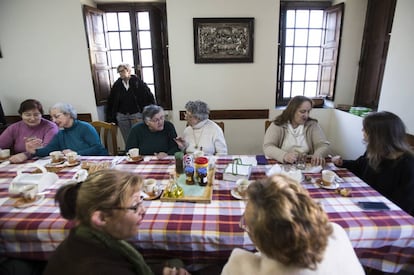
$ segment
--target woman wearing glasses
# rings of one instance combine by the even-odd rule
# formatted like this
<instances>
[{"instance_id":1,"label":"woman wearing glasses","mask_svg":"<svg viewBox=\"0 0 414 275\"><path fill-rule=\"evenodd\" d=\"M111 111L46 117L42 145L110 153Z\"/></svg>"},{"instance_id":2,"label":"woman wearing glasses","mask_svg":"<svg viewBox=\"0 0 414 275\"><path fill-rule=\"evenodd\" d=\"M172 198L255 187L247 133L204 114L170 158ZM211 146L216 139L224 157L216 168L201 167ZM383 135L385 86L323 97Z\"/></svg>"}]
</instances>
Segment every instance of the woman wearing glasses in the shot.
<instances>
[{"instance_id":1,"label":"woman wearing glasses","mask_svg":"<svg viewBox=\"0 0 414 275\"><path fill-rule=\"evenodd\" d=\"M295 181L283 175L276 175L272 177L251 183L247 190L247 204L240 225L247 233L259 252L253 253L239 249L234 250L222 271L222 275L233 274L325 274L364 274L364 271L343 228L334 223L330 223L326 214L320 205L315 202L308 194L306 190Z\"/></svg>"},{"instance_id":2,"label":"woman wearing glasses","mask_svg":"<svg viewBox=\"0 0 414 275\"><path fill-rule=\"evenodd\" d=\"M103 146L96 130L90 123L83 121L77 120L77 113L73 106L67 103L56 103L50 110L50 114L51 118L57 125L61 129L48 145L42 146L39 139L34 139L31 141L26 143L26 149L29 153L39 157L47 156L51 151L62 151L66 154L72 151L77 152L77 154L87 156L95 156L108 155L107 151Z\"/></svg>"},{"instance_id":3,"label":"woman wearing glasses","mask_svg":"<svg viewBox=\"0 0 414 275\"><path fill-rule=\"evenodd\" d=\"M143 122L137 124L132 127L128 136L126 144L126 151L132 148L139 148L140 155L155 155L159 158L163 158L169 155L174 155L174 153L179 151L178 145L175 141L177 134L174 125L170 122L165 120L165 114L163 108L157 105L149 105L144 108L142 114Z\"/></svg>"},{"instance_id":4,"label":"woman wearing glasses","mask_svg":"<svg viewBox=\"0 0 414 275\"><path fill-rule=\"evenodd\" d=\"M34 99L27 99L21 103L18 112L21 116L22 120L7 127L5 131L0 136L0 148L5 149L10 149L14 154L8 159L13 163L18 163L27 160L30 154L26 153L26 147L25 143L37 138L43 146L49 143L59 130L56 124L42 117L44 113L42 105L40 102Z\"/></svg>"},{"instance_id":5,"label":"woman wearing glasses","mask_svg":"<svg viewBox=\"0 0 414 275\"><path fill-rule=\"evenodd\" d=\"M137 235L139 226L142 222L146 211L142 201L141 192L144 180L138 175L114 170L102 170L92 174L82 183L69 184L61 187L57 192L55 199L59 204L61 214L64 218L76 221L76 226L71 229L69 235L58 247L49 260L43 274L47 275L52 274L87 274L91 275L98 274L121 274L125 275L140 274L145 275L154 273L146 263L142 255L125 240ZM164 267L160 274L189 274L184 268L176 268Z\"/></svg>"}]
</instances>

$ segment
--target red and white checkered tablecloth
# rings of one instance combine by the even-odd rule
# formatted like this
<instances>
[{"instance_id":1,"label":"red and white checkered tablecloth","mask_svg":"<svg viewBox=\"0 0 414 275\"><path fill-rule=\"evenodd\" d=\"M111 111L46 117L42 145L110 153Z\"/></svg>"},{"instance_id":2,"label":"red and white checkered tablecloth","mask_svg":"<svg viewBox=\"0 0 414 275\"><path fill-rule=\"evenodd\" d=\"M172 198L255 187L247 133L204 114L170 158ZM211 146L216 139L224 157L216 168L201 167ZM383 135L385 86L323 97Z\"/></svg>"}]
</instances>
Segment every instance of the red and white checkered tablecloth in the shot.
<instances>
[{"instance_id":1,"label":"red and white checkered tablecloth","mask_svg":"<svg viewBox=\"0 0 414 275\"><path fill-rule=\"evenodd\" d=\"M248 236L239 227L239 221L245 207L245 201L234 199L230 192L236 183L222 180L222 173L225 167L235 156L225 156L218 159L212 200L210 204L201 203L145 201L146 215L137 235L129 241L147 258L181 258L188 264L203 264L226 261L233 249L238 246L253 251L254 247ZM313 198L321 203L331 221L340 224L346 231L361 262L365 266L391 273L397 272L401 269L414 270L414 217L410 216L348 171L337 169L329 163L329 168L333 170L345 181L340 186L352 189L352 197L342 197L333 191L319 188L312 183L302 182ZM31 259L47 259L54 250L67 235L73 224L60 217L59 210L54 201L55 190L72 178L80 166L66 168L58 172L59 181L51 187L45 199L37 205L23 209L13 208L14 199L8 196L8 186L17 173L25 164L16 165L11 164L0 168L0 255ZM146 178L155 178L165 185L174 169L174 158L158 160L154 157L146 157L140 164L122 162L116 165L116 169L137 173ZM391 211L364 211L357 206L356 201L383 201L390 207ZM266 165L253 166L251 179L263 178L266 172L275 162L271 161ZM82 157L82 161L111 161L114 157ZM317 179L321 174L308 174Z\"/></svg>"}]
</instances>

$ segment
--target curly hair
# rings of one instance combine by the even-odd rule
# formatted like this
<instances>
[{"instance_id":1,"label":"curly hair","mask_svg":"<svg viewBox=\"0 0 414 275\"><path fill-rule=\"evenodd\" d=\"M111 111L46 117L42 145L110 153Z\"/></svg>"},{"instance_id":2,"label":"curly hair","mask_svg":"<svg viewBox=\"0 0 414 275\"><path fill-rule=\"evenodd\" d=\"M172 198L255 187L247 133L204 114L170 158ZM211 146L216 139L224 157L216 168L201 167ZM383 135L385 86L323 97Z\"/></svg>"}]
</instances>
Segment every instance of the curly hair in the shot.
<instances>
[{"instance_id":1,"label":"curly hair","mask_svg":"<svg viewBox=\"0 0 414 275\"><path fill-rule=\"evenodd\" d=\"M185 105L185 109L193 115L193 117L197 118L200 122L209 118L209 113L210 111L208 106L205 102L198 100L194 101L188 101Z\"/></svg>"},{"instance_id":2,"label":"curly hair","mask_svg":"<svg viewBox=\"0 0 414 275\"><path fill-rule=\"evenodd\" d=\"M90 226L90 218L94 211L99 210L106 211L110 216L112 213L111 207L121 207L126 206L127 200L136 192L142 189L143 183L143 178L136 174L114 170L101 170L89 175L87 179L82 183L75 183L62 186L57 192L54 200L59 203L60 211L62 216L67 219L76 219L82 224Z\"/></svg>"},{"instance_id":3,"label":"curly hair","mask_svg":"<svg viewBox=\"0 0 414 275\"><path fill-rule=\"evenodd\" d=\"M273 123L274 123L279 126L287 123L292 121L295 115L295 113L301 105L301 104L305 102L310 102L312 108L313 106L313 102L310 98L303 96L294 96L289 102L285 110L280 115L276 117ZM317 120L309 117L308 120L313 120Z\"/></svg>"},{"instance_id":4,"label":"curly hair","mask_svg":"<svg viewBox=\"0 0 414 275\"><path fill-rule=\"evenodd\" d=\"M363 128L367 136L367 156L369 164L374 170L378 170L382 160L396 153L413 153L409 145L406 140L406 130L403 121L396 115L390 112L383 111L368 114L363 121Z\"/></svg>"},{"instance_id":5,"label":"curly hair","mask_svg":"<svg viewBox=\"0 0 414 275\"><path fill-rule=\"evenodd\" d=\"M248 202L246 208L245 219L249 235L252 240L260 251L269 257L278 261L288 266L292 266L312 269L316 269L316 264L322 261L324 252L328 243L328 237L332 234L333 230L326 214L321 207L308 194L306 190L295 181L284 175L275 175L273 177L251 183L247 190Z\"/></svg>"}]
</instances>

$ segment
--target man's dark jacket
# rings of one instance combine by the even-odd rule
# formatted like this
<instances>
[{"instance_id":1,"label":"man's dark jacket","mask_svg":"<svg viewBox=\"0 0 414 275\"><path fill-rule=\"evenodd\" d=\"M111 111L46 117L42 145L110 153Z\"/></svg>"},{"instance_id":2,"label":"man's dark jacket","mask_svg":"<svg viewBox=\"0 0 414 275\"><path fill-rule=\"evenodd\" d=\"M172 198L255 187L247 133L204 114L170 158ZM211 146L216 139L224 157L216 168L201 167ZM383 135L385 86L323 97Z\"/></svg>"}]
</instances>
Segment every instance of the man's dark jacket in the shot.
<instances>
[{"instance_id":1,"label":"man's dark jacket","mask_svg":"<svg viewBox=\"0 0 414 275\"><path fill-rule=\"evenodd\" d=\"M132 91L134 96L135 104L138 108L138 112L141 113L144 107L151 104L155 104L155 100L153 95L146 83L144 82L135 75L131 75L129 81L129 87L128 91ZM116 119L116 115L119 110L119 104L121 93L126 91L125 87L122 82L122 78L118 78L113 85L110 94L108 98L106 112L106 122L113 122L117 123Z\"/></svg>"}]
</instances>

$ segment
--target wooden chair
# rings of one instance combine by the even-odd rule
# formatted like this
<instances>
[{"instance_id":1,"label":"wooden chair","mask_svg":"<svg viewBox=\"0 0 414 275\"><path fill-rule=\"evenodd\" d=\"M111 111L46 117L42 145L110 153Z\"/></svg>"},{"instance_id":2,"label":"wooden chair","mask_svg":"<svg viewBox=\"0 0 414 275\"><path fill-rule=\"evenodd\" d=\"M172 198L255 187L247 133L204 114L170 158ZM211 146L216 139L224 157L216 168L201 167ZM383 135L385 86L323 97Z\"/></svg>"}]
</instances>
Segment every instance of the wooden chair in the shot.
<instances>
[{"instance_id":1,"label":"wooden chair","mask_svg":"<svg viewBox=\"0 0 414 275\"><path fill-rule=\"evenodd\" d=\"M224 122L220 121L214 121L222 130L224 135Z\"/></svg>"},{"instance_id":2,"label":"wooden chair","mask_svg":"<svg viewBox=\"0 0 414 275\"><path fill-rule=\"evenodd\" d=\"M108 151L110 155L114 156L118 155L117 135L117 131L118 127L115 123L110 123L102 121L94 121L90 123L94 126L94 127L98 133L104 146Z\"/></svg>"},{"instance_id":3,"label":"wooden chair","mask_svg":"<svg viewBox=\"0 0 414 275\"><path fill-rule=\"evenodd\" d=\"M265 120L265 133L267 129L269 126L270 126L273 121L269 120Z\"/></svg>"}]
</instances>

